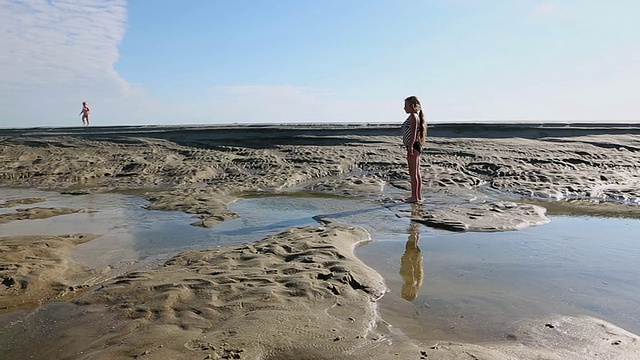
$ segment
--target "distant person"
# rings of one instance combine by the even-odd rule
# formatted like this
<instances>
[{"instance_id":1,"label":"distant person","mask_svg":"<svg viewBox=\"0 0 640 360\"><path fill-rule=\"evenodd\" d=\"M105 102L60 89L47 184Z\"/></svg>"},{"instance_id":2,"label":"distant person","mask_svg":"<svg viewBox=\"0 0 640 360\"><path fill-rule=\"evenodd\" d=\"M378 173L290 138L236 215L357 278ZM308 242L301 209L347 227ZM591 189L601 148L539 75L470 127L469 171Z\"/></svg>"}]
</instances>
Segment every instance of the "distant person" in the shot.
<instances>
[{"instance_id":1,"label":"distant person","mask_svg":"<svg viewBox=\"0 0 640 360\"><path fill-rule=\"evenodd\" d=\"M87 102L85 100L82 104L82 109L79 115L81 115L83 124L88 126L90 123L89 119L90 115L90 109Z\"/></svg>"},{"instance_id":2,"label":"distant person","mask_svg":"<svg viewBox=\"0 0 640 360\"><path fill-rule=\"evenodd\" d=\"M422 285L424 276L423 265L423 255L418 245L420 229L420 224L411 220L409 228L409 236L405 246L405 251L401 258L400 265L400 274L404 282L401 291L401 297L406 300L411 301L416 298L419 290ZM414 208L411 214L416 215L418 212ZM416 207L418 205L412 205Z\"/></svg>"},{"instance_id":3,"label":"distant person","mask_svg":"<svg viewBox=\"0 0 640 360\"><path fill-rule=\"evenodd\" d=\"M425 142L426 134L426 122L424 118L424 114L419 101L416 96L410 96L404 100L404 110L409 115L402 125L403 143L407 150L407 158L411 188L411 197L404 201L411 203L418 203L422 202L422 179L420 171L420 157Z\"/></svg>"}]
</instances>

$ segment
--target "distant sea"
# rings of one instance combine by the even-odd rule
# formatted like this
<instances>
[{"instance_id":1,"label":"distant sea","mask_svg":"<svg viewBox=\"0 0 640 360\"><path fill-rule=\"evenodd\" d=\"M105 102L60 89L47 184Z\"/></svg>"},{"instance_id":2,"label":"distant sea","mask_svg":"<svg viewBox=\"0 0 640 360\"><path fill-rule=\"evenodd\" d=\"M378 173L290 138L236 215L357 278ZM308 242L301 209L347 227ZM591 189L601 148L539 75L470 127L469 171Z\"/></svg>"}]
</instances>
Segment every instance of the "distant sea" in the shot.
<instances>
[{"instance_id":1,"label":"distant sea","mask_svg":"<svg viewBox=\"0 0 640 360\"><path fill-rule=\"evenodd\" d=\"M123 135L140 134L161 138L173 138L177 135L187 132L197 132L210 139L218 139L241 138L250 133L252 137L267 138L281 131L286 131L289 137L293 131L305 134L321 135L325 130L335 134L356 132L360 135L385 136L397 136L401 122L396 123L331 123L265 124L174 125L109 126L65 127L0 128L0 137L25 136L55 136L78 135L90 139L99 139L101 135L119 134ZM587 135L640 134L640 123L627 123L605 122L598 123L553 121L545 122L432 122L428 122L428 135L438 137L461 137L506 138L512 137L529 138L582 136Z\"/></svg>"}]
</instances>

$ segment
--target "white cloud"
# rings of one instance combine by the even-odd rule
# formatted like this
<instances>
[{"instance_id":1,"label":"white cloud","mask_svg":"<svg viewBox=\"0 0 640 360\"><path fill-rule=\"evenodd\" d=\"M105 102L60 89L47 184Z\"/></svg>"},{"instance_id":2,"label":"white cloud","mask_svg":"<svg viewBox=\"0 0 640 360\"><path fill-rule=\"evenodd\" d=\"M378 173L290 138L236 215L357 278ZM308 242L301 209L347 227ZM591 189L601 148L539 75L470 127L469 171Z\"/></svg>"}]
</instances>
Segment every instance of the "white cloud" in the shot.
<instances>
[{"instance_id":1,"label":"white cloud","mask_svg":"<svg viewBox=\"0 0 640 360\"><path fill-rule=\"evenodd\" d=\"M538 6L534 9L534 15L538 16L547 14L552 13L556 11L556 6L553 4L549 3L545 3Z\"/></svg>"},{"instance_id":2,"label":"white cloud","mask_svg":"<svg viewBox=\"0 0 640 360\"><path fill-rule=\"evenodd\" d=\"M25 90L34 85L43 86L54 86L73 89L84 83L99 83L110 82L122 86L126 85L112 67L119 57L117 48L124 35L127 15L124 0L63 0L53 1L35 0L19 1L5 0L0 5L0 22L3 34L3 39L0 52L7 55L2 59L0 71L4 84L16 90Z\"/></svg>"},{"instance_id":3,"label":"white cloud","mask_svg":"<svg viewBox=\"0 0 640 360\"><path fill-rule=\"evenodd\" d=\"M4 111L0 114L0 127L5 124L32 125L77 125L81 122L75 117L83 100L100 102L104 115L108 104L114 106L107 111L113 119L126 110L134 115L141 102L152 102L144 91L129 83L118 74L113 67L119 58L118 47L126 32L127 17L126 0L0 0L0 105Z\"/></svg>"}]
</instances>

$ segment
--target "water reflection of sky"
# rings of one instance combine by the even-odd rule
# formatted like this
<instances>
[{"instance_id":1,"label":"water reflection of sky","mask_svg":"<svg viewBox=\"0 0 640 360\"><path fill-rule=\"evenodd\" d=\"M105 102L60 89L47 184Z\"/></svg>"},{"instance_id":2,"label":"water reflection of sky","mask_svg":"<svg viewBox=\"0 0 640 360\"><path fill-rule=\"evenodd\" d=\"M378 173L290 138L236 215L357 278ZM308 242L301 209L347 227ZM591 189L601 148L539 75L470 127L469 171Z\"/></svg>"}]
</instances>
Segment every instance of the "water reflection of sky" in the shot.
<instances>
[{"instance_id":1,"label":"water reflection of sky","mask_svg":"<svg viewBox=\"0 0 640 360\"><path fill-rule=\"evenodd\" d=\"M317 218L327 218L366 228L372 235L374 241L357 249L356 254L384 276L390 289L386 299L411 309L411 317L427 333L437 328L449 337L463 341L497 340L514 321L545 316L552 313L567 314L588 314L603 318L634 332L640 333L640 269L637 265L640 258L640 244L636 235L640 229L640 220L562 216L552 217L552 223L519 231L498 233L451 233L422 226L417 227L417 253L411 257L422 260L423 269L413 269L422 276L411 301L403 300L402 290L407 280L400 275L400 265L411 234L408 217L411 208L406 203L385 207L376 202L332 197L265 197L240 200L229 207L242 216L212 228L192 227L193 215L177 212L150 211L143 208L147 201L137 197L117 194L69 195L31 190L0 189L0 200L31 197L45 198L46 202L16 207L64 207L93 210L88 212L58 216L49 219L16 221L0 225L0 236L83 233L102 234L100 238L78 246L75 254L79 261L97 267L129 260L164 259L182 250L220 247L255 241L292 227L317 225Z\"/></svg>"},{"instance_id":2,"label":"water reflection of sky","mask_svg":"<svg viewBox=\"0 0 640 360\"><path fill-rule=\"evenodd\" d=\"M86 209L84 212L57 216L46 219L15 221L0 225L0 236L23 235L58 235L76 233L89 233L101 235L98 239L78 246L75 255L78 260L92 267L103 266L122 261L165 258L184 250L229 246L258 240L293 227L318 225L317 217L328 218L366 227L370 230L397 231L392 227L402 223L386 208L373 202L334 198L269 197L242 200L230 205L230 209L240 214L240 218L224 222L212 228L203 228L190 225L196 220L193 215L179 212L147 210L143 207L147 202L139 197L117 194L66 195L45 191L0 189L0 199L5 200L30 197L43 198L44 202L19 206L4 210L9 213L17 208L34 207L66 207L74 209Z\"/></svg>"},{"instance_id":3,"label":"water reflection of sky","mask_svg":"<svg viewBox=\"0 0 640 360\"><path fill-rule=\"evenodd\" d=\"M143 208L147 201L139 197L116 194L67 195L41 191L0 189L0 199L7 199L17 198L16 193L20 194L20 198L30 197L43 198L44 202L33 204L16 206L16 208L35 207L66 207L85 211L79 213L57 216L46 219L15 221L0 225L1 236L22 235L58 235L78 233L87 233L101 235L98 239L78 246L76 253L78 260L90 266L102 266L126 260L139 260L148 257L157 257L162 254L176 252L180 246L188 247L194 239L199 240L206 236L206 230L189 225L193 220L191 215L178 212L149 211ZM180 241L184 238L190 241Z\"/></svg>"},{"instance_id":4,"label":"water reflection of sky","mask_svg":"<svg viewBox=\"0 0 640 360\"><path fill-rule=\"evenodd\" d=\"M423 258L424 279L418 296L410 304L413 314L426 333L435 328L446 329L442 333L462 341L504 340L505 331L515 321L530 318L538 318L553 314L573 315L586 314L605 319L635 333L640 333L640 269L637 265L640 258L640 242L636 234L640 229L640 220L565 216L557 216L547 225L512 232L492 233L431 233L421 237L419 245ZM407 229L404 242L375 242L357 249L357 254L384 276L390 289L389 298L399 297L406 282L400 275L397 262L406 252L405 243L411 238Z\"/></svg>"}]
</instances>

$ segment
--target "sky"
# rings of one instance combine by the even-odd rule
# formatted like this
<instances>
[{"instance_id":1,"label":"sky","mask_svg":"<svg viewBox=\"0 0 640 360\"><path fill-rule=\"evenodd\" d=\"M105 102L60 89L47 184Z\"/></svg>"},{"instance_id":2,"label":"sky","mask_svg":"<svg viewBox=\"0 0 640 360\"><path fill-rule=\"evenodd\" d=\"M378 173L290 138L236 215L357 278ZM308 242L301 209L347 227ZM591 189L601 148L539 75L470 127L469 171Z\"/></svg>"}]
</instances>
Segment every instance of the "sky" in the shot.
<instances>
[{"instance_id":1,"label":"sky","mask_svg":"<svg viewBox=\"0 0 640 360\"><path fill-rule=\"evenodd\" d=\"M593 121L640 122L640 1L636 0L325 0L321 1L301 0L0 0L0 127L81 126L80 112L82 100L90 104L92 125L154 125L286 123L400 123L404 120L403 99L411 95L419 96L428 121L480 122L485 121Z\"/></svg>"}]
</instances>

